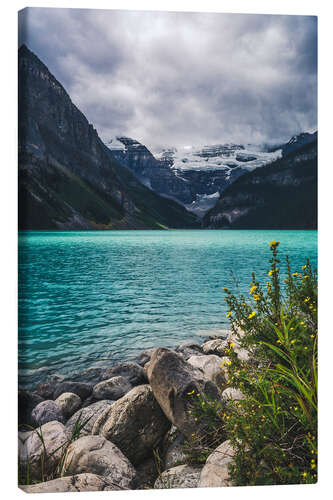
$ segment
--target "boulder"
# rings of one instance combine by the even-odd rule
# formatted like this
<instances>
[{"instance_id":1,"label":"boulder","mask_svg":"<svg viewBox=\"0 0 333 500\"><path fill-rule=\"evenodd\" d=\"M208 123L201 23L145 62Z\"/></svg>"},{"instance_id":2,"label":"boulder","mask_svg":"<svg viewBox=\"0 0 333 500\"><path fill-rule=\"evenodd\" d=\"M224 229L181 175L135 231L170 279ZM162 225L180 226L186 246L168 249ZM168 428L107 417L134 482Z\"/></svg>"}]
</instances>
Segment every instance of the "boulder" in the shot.
<instances>
[{"instance_id":1,"label":"boulder","mask_svg":"<svg viewBox=\"0 0 333 500\"><path fill-rule=\"evenodd\" d=\"M101 435L116 445L134 465L138 464L145 458L149 456L162 439L170 427L170 423L165 416L157 402L149 385L142 385L134 388L122 398L117 401L103 413L97 419L93 427L92 433Z\"/></svg>"},{"instance_id":2,"label":"boulder","mask_svg":"<svg viewBox=\"0 0 333 500\"><path fill-rule=\"evenodd\" d=\"M54 471L59 461L65 446L68 444L68 435L63 424L57 421L53 421L45 424L33 431L23 443L19 444L19 462L21 471L20 475L24 477L28 468L31 481L42 481L41 463L44 462L44 475L46 476ZM39 436L42 435L43 443Z\"/></svg>"},{"instance_id":3,"label":"boulder","mask_svg":"<svg viewBox=\"0 0 333 500\"><path fill-rule=\"evenodd\" d=\"M229 343L233 344L233 349L235 353L240 361L247 362L251 361L250 353L245 349L240 346L240 342L239 338L243 336L245 334L240 330L238 329L237 333L231 332L229 333L228 338Z\"/></svg>"},{"instance_id":4,"label":"boulder","mask_svg":"<svg viewBox=\"0 0 333 500\"><path fill-rule=\"evenodd\" d=\"M90 472L103 477L110 483L123 488L130 488L135 476L135 470L129 461L115 445L101 436L91 436L84 436L72 442L68 448L66 454L63 467L63 475L85 473Z\"/></svg>"},{"instance_id":5,"label":"boulder","mask_svg":"<svg viewBox=\"0 0 333 500\"><path fill-rule=\"evenodd\" d=\"M51 400L46 400L38 404L34 409L31 414L34 425L37 426L42 425L48 422L56 421L64 423L65 420L62 412L60 408L55 401Z\"/></svg>"},{"instance_id":6,"label":"boulder","mask_svg":"<svg viewBox=\"0 0 333 500\"><path fill-rule=\"evenodd\" d=\"M212 381L219 387L223 387L227 382L223 368L222 364L223 362L223 358L212 354L213 355L192 356L188 359L188 363L192 365L193 367L202 371L206 378Z\"/></svg>"},{"instance_id":7,"label":"boulder","mask_svg":"<svg viewBox=\"0 0 333 500\"><path fill-rule=\"evenodd\" d=\"M81 435L87 435L92 433L93 426L97 419L105 410L107 408L115 402L111 400L102 400L104 401L99 401L79 410L67 421L66 426L67 430L71 435L77 422L86 423L81 431Z\"/></svg>"},{"instance_id":8,"label":"boulder","mask_svg":"<svg viewBox=\"0 0 333 500\"><path fill-rule=\"evenodd\" d=\"M220 394L216 385L210 380L204 376L203 372L195 368L184 360L179 354L169 349L160 347L155 350L150 361L146 366L147 375L155 397L168 418L180 431L186 437L190 437L191 434L198 431L198 425L192 416L189 412L193 407L193 395L200 393L203 398L215 399L219 398Z\"/></svg>"},{"instance_id":9,"label":"boulder","mask_svg":"<svg viewBox=\"0 0 333 500\"><path fill-rule=\"evenodd\" d=\"M67 393L62 393L55 401L56 405L57 404L66 420L72 416L81 405L81 398L77 395L73 393L65 392Z\"/></svg>"},{"instance_id":10,"label":"boulder","mask_svg":"<svg viewBox=\"0 0 333 500\"><path fill-rule=\"evenodd\" d=\"M204 353L207 354L214 354L218 356L226 356L227 354L226 352L229 347L229 343L227 340L219 339L213 339L215 340L210 340L207 342L203 344L202 348Z\"/></svg>"},{"instance_id":11,"label":"boulder","mask_svg":"<svg viewBox=\"0 0 333 500\"><path fill-rule=\"evenodd\" d=\"M128 380L121 376L116 376L106 380L102 381L95 385L93 389L93 397L98 400L103 400L107 399L116 400L124 396L128 392L130 391L132 387Z\"/></svg>"},{"instance_id":12,"label":"boulder","mask_svg":"<svg viewBox=\"0 0 333 500\"><path fill-rule=\"evenodd\" d=\"M208 458L202 470L198 487L211 487L232 486L231 482L229 478L229 472L228 468L235 455L235 452L229 440L221 444Z\"/></svg>"},{"instance_id":13,"label":"boulder","mask_svg":"<svg viewBox=\"0 0 333 500\"><path fill-rule=\"evenodd\" d=\"M43 401L43 398L39 395L29 391L20 390L18 393L18 422L20 426L32 426L34 423L31 414L32 410L40 403Z\"/></svg>"},{"instance_id":14,"label":"boulder","mask_svg":"<svg viewBox=\"0 0 333 500\"><path fill-rule=\"evenodd\" d=\"M138 356L137 360L138 364L142 367L144 367L146 363L148 363L155 348L151 348L144 351Z\"/></svg>"},{"instance_id":15,"label":"boulder","mask_svg":"<svg viewBox=\"0 0 333 500\"><path fill-rule=\"evenodd\" d=\"M20 484L19 488L27 493L50 493L73 492L98 491L104 491L119 490L123 489L107 482L106 478L90 473L81 474L65 477L58 478L53 480L25 486Z\"/></svg>"},{"instance_id":16,"label":"boulder","mask_svg":"<svg viewBox=\"0 0 333 500\"><path fill-rule=\"evenodd\" d=\"M53 399L57 399L60 395L66 392L70 392L76 394L83 400L84 400L90 396L92 392L93 386L90 384L82 382L70 381L64 381L57 385L53 395Z\"/></svg>"},{"instance_id":17,"label":"boulder","mask_svg":"<svg viewBox=\"0 0 333 500\"><path fill-rule=\"evenodd\" d=\"M169 469L163 472L155 482L154 489L184 488L194 488L198 487L202 467L198 467L187 465L180 465Z\"/></svg>"},{"instance_id":18,"label":"boulder","mask_svg":"<svg viewBox=\"0 0 333 500\"><path fill-rule=\"evenodd\" d=\"M158 476L157 463L155 457L149 457L142 462L136 466L136 476L134 481L132 487L137 490L146 489L153 489L156 480Z\"/></svg>"},{"instance_id":19,"label":"boulder","mask_svg":"<svg viewBox=\"0 0 333 500\"><path fill-rule=\"evenodd\" d=\"M202 354L202 346L196 341L190 340L180 345L176 348L176 352L178 352L186 361L190 357L194 355L198 355Z\"/></svg>"},{"instance_id":20,"label":"boulder","mask_svg":"<svg viewBox=\"0 0 333 500\"><path fill-rule=\"evenodd\" d=\"M239 389L231 387L229 387L223 391L222 394L222 399L226 401L230 400L231 399L236 401L243 400L245 396L244 395Z\"/></svg>"},{"instance_id":21,"label":"boulder","mask_svg":"<svg viewBox=\"0 0 333 500\"><path fill-rule=\"evenodd\" d=\"M177 434L172 436L174 438L171 440L169 440L164 456L164 465L165 469L169 469L173 467L177 466L186 462L186 455L184 451L184 443L185 439L183 435L177 432Z\"/></svg>"},{"instance_id":22,"label":"boulder","mask_svg":"<svg viewBox=\"0 0 333 500\"><path fill-rule=\"evenodd\" d=\"M146 383L147 381L145 373L142 367L138 363L132 362L123 362L105 370L103 374L103 380L109 379L113 377L117 377L120 376L126 379L133 386L135 386Z\"/></svg>"}]
</instances>

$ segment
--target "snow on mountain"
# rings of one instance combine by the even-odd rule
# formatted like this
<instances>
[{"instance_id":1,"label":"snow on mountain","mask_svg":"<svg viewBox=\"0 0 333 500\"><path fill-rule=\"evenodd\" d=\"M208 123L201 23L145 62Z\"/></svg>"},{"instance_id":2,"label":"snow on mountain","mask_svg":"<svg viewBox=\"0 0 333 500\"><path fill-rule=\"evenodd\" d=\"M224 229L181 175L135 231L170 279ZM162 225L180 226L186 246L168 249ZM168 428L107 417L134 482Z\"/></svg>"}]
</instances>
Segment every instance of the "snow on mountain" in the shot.
<instances>
[{"instance_id":1,"label":"snow on mountain","mask_svg":"<svg viewBox=\"0 0 333 500\"><path fill-rule=\"evenodd\" d=\"M256 147L251 145L246 146L234 144L219 144L200 147L189 147L178 149L167 149L154 153L155 158L169 165L172 169L181 171L202 169L205 170L223 170L227 171L236 167L241 167L247 170L251 170L265 165L281 157L281 149L273 152L265 152L260 150L260 147Z\"/></svg>"}]
</instances>

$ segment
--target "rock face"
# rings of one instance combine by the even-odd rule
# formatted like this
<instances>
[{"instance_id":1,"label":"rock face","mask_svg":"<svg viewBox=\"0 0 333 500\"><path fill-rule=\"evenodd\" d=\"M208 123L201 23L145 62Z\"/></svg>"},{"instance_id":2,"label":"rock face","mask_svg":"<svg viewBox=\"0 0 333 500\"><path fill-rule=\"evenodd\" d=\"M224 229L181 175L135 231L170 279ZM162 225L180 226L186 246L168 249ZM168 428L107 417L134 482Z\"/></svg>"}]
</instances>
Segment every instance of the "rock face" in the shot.
<instances>
[{"instance_id":1,"label":"rock face","mask_svg":"<svg viewBox=\"0 0 333 500\"><path fill-rule=\"evenodd\" d=\"M32 418L35 426L46 424L48 422L56 421L64 423L65 419L61 409L56 403L56 402L51 400L47 400L40 403L36 406L32 412Z\"/></svg>"},{"instance_id":2,"label":"rock face","mask_svg":"<svg viewBox=\"0 0 333 500\"><path fill-rule=\"evenodd\" d=\"M64 381L57 385L56 389L54 390L53 399L57 399L61 394L70 392L75 394L79 396L83 401L91 395L93 386L90 384L82 382Z\"/></svg>"},{"instance_id":3,"label":"rock face","mask_svg":"<svg viewBox=\"0 0 333 500\"><path fill-rule=\"evenodd\" d=\"M157 348L154 352L149 363L145 367L147 372L148 378L155 397L168 418L185 436L189 437L194 430L198 431L198 426L189 412L192 407L191 397L189 394L196 392L214 399L219 397L219 391L215 384L204 376L203 373L188 363L176 352L166 348Z\"/></svg>"},{"instance_id":4,"label":"rock face","mask_svg":"<svg viewBox=\"0 0 333 500\"><path fill-rule=\"evenodd\" d=\"M103 477L110 483L116 486L124 488L130 488L135 476L135 470L128 460L114 444L102 437L98 436L84 436L73 442L68 448L64 462L63 475L85 473L90 472Z\"/></svg>"},{"instance_id":5,"label":"rock face","mask_svg":"<svg viewBox=\"0 0 333 500\"><path fill-rule=\"evenodd\" d=\"M72 476L59 478L52 480L36 484L26 486L20 485L19 488L27 493L47 493L78 492L123 490L123 489L107 482L106 479L95 474L87 473L82 474L74 475Z\"/></svg>"},{"instance_id":6,"label":"rock face","mask_svg":"<svg viewBox=\"0 0 333 500\"><path fill-rule=\"evenodd\" d=\"M164 471L156 481L154 487L156 489L181 488L194 488L198 487L202 467L197 467L186 465L180 465Z\"/></svg>"},{"instance_id":7,"label":"rock face","mask_svg":"<svg viewBox=\"0 0 333 500\"><path fill-rule=\"evenodd\" d=\"M198 487L213 487L230 486L232 485L229 478L228 466L232 461L235 454L234 450L229 441L225 441L209 456L202 470Z\"/></svg>"},{"instance_id":8,"label":"rock face","mask_svg":"<svg viewBox=\"0 0 333 500\"><path fill-rule=\"evenodd\" d=\"M44 64L23 44L19 50L19 229L159 229L164 226L181 228L198 226L196 218L181 205L172 200L161 197L142 184L130 170L119 163L98 136L97 132L71 100L69 95Z\"/></svg>"},{"instance_id":9,"label":"rock face","mask_svg":"<svg viewBox=\"0 0 333 500\"><path fill-rule=\"evenodd\" d=\"M84 427L81 431L81 435L87 435L92 433L93 426L98 418L105 410L107 408L115 402L111 400L103 400L94 403L86 407L79 410L67 421L66 426L67 431L71 434L73 432L75 424L78 422L85 423Z\"/></svg>"},{"instance_id":10,"label":"rock face","mask_svg":"<svg viewBox=\"0 0 333 500\"><path fill-rule=\"evenodd\" d=\"M93 391L93 397L98 400L103 400L107 399L116 400L120 398L130 391L132 387L128 380L121 376L116 376L101 382L94 386Z\"/></svg>"},{"instance_id":11,"label":"rock face","mask_svg":"<svg viewBox=\"0 0 333 500\"><path fill-rule=\"evenodd\" d=\"M18 421L19 425L24 425L31 426L35 424L31 415L32 411L37 405L43 401L42 397L36 394L29 391L18 391Z\"/></svg>"},{"instance_id":12,"label":"rock face","mask_svg":"<svg viewBox=\"0 0 333 500\"><path fill-rule=\"evenodd\" d=\"M67 392L68 393L62 393L55 401L56 405L57 404L66 420L70 418L81 405L81 398L77 395L76 394Z\"/></svg>"},{"instance_id":13,"label":"rock face","mask_svg":"<svg viewBox=\"0 0 333 500\"><path fill-rule=\"evenodd\" d=\"M134 386L146 383L146 378L145 373L142 367L138 363L132 362L124 362L116 365L106 370L103 374L103 379L109 379L113 377L120 376L128 380L131 385Z\"/></svg>"},{"instance_id":14,"label":"rock face","mask_svg":"<svg viewBox=\"0 0 333 500\"><path fill-rule=\"evenodd\" d=\"M206 378L214 382L219 388L224 386L227 383L226 378L222 368L223 358L212 354L211 355L197 356L192 356L188 359L188 363L194 367L202 371Z\"/></svg>"},{"instance_id":15,"label":"rock face","mask_svg":"<svg viewBox=\"0 0 333 500\"><path fill-rule=\"evenodd\" d=\"M19 457L21 472L23 476L26 474L27 466L29 467L29 473L31 480L41 481L41 461L44 461L44 471L45 475L51 473L58 463L60 459L63 450L61 447L66 445L68 441L68 435L64 426L61 422L53 421L45 424L38 429L32 432L21 445L19 441ZM44 446L38 434L38 432L42 434ZM45 454L44 447L45 446L46 453Z\"/></svg>"},{"instance_id":16,"label":"rock face","mask_svg":"<svg viewBox=\"0 0 333 500\"><path fill-rule=\"evenodd\" d=\"M203 227L214 228L249 229L317 229L317 138L315 134L311 141L294 150L288 147L285 151L290 152L273 163L254 170L242 176L224 190L223 196L219 199L214 207L206 213L203 219Z\"/></svg>"},{"instance_id":17,"label":"rock face","mask_svg":"<svg viewBox=\"0 0 333 500\"><path fill-rule=\"evenodd\" d=\"M111 407L106 409L95 422L92 433L101 435L115 444L134 465L138 464L151 453L153 449L157 446L169 428L170 424L163 413L153 394L151 387L147 385L142 385L134 388L123 397L114 403Z\"/></svg>"}]
</instances>

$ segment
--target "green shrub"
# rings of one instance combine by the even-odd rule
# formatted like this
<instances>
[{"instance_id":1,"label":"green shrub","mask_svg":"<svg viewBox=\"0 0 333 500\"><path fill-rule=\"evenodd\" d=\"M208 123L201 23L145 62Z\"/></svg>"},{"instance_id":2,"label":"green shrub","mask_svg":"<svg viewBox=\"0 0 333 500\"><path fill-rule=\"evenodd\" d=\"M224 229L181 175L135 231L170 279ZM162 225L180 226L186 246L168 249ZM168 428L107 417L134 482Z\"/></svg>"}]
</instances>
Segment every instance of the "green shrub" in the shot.
<instances>
[{"instance_id":1,"label":"green shrub","mask_svg":"<svg viewBox=\"0 0 333 500\"><path fill-rule=\"evenodd\" d=\"M216 429L215 434L230 440L236 450L236 456L230 468L230 477L236 485L313 483L317 481L317 277L308 260L300 272L292 272L287 257L287 275L281 284L278 248L279 242L271 241L270 246L272 254L268 280L263 288L253 274L249 294L251 298L237 297L225 288L232 332L240 346L250 351L250 362L240 361L233 349L234 345L230 343L228 369L230 386L242 390L244 400L229 402L227 408L216 413L220 418L220 430L215 420ZM196 418L212 421L205 408L201 407Z\"/></svg>"}]
</instances>

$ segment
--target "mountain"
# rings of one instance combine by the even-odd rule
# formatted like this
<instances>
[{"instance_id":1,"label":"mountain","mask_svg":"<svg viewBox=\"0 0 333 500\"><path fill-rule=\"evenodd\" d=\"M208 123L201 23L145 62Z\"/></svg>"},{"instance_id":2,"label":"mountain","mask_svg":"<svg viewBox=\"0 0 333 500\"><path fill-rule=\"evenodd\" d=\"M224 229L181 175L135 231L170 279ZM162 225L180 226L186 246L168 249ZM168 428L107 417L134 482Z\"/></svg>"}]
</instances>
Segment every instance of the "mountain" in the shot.
<instances>
[{"instance_id":1,"label":"mountain","mask_svg":"<svg viewBox=\"0 0 333 500\"><path fill-rule=\"evenodd\" d=\"M181 203L189 210L202 217L206 211L213 207L220 194L235 180L248 171L273 161L281 155L281 151L265 152L251 146L246 147L238 144L220 144L201 147L189 147L178 150L174 148L159 150L153 155L147 147L132 138L118 136L114 139L111 139L107 145L115 159L130 169L140 181L161 195L171 198Z\"/></svg>"},{"instance_id":2,"label":"mountain","mask_svg":"<svg viewBox=\"0 0 333 500\"><path fill-rule=\"evenodd\" d=\"M313 133L302 133L298 135L293 136L282 148L282 156L287 156L287 155L300 149L307 144L309 144L317 140L317 131Z\"/></svg>"},{"instance_id":3,"label":"mountain","mask_svg":"<svg viewBox=\"0 0 333 500\"><path fill-rule=\"evenodd\" d=\"M117 161L80 110L74 105L66 91L35 54L24 45L19 50L19 229L101 229L188 228L197 226L196 217L175 201L160 196L142 184L129 169Z\"/></svg>"},{"instance_id":4,"label":"mountain","mask_svg":"<svg viewBox=\"0 0 333 500\"><path fill-rule=\"evenodd\" d=\"M317 229L317 134L313 134L312 141L308 141L296 148L285 148L283 157L268 165L257 169L242 176L226 189L214 207L203 217L203 227L210 228L255 229Z\"/></svg>"}]
</instances>

